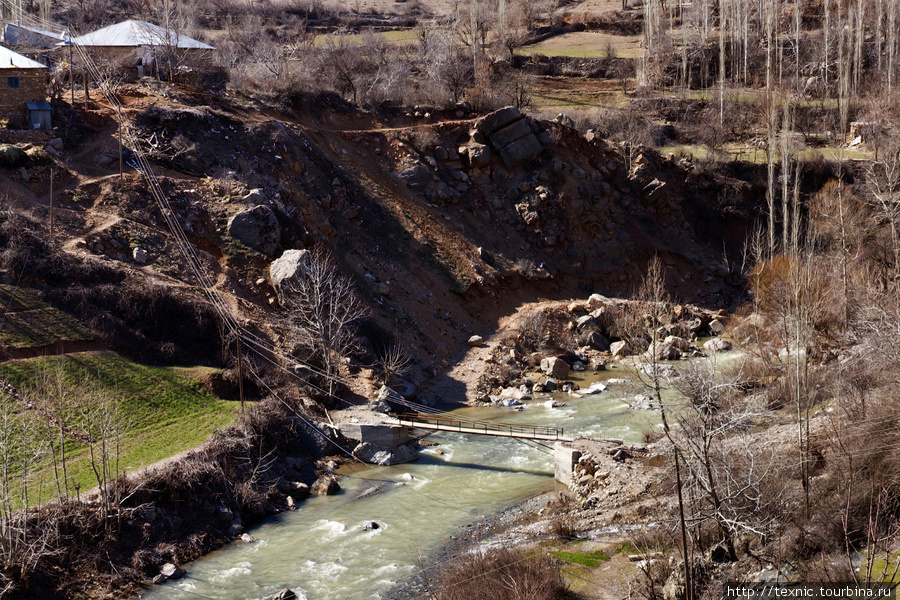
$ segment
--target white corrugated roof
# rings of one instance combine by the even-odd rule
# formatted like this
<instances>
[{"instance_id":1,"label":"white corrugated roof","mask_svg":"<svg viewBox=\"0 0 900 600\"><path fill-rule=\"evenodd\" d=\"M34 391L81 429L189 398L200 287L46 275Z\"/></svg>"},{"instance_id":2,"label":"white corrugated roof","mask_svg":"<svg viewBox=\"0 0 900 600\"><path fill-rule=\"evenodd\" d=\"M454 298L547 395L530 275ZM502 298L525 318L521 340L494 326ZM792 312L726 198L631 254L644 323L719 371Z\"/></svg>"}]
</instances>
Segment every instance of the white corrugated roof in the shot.
<instances>
[{"instance_id":1,"label":"white corrugated roof","mask_svg":"<svg viewBox=\"0 0 900 600\"><path fill-rule=\"evenodd\" d=\"M6 26L7 36L10 30L18 29L41 35L47 37L64 40L65 36L64 32L55 32L17 23L7 23Z\"/></svg>"},{"instance_id":2,"label":"white corrugated roof","mask_svg":"<svg viewBox=\"0 0 900 600\"><path fill-rule=\"evenodd\" d=\"M46 66L30 59L0 45L0 69L10 68L23 69L46 69Z\"/></svg>"},{"instance_id":3,"label":"white corrugated roof","mask_svg":"<svg viewBox=\"0 0 900 600\"><path fill-rule=\"evenodd\" d=\"M160 46L168 43L178 48L195 49L216 49L211 46L184 35L180 35L173 31L167 31L162 27L143 21L131 20L109 26L91 33L72 39L72 44L88 47L104 46L109 47L123 47Z\"/></svg>"}]
</instances>

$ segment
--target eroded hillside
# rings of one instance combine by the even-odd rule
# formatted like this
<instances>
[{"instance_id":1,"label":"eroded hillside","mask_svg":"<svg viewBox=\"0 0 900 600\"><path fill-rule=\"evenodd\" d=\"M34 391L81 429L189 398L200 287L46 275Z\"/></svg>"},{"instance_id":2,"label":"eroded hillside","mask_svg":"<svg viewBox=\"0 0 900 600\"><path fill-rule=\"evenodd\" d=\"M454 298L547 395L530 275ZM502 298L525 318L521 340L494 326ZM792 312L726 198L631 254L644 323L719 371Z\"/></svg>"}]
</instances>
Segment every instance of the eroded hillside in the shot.
<instances>
[{"instance_id":1,"label":"eroded hillside","mask_svg":"<svg viewBox=\"0 0 900 600\"><path fill-rule=\"evenodd\" d=\"M449 113L415 113L388 108L371 113L358 112L329 97L314 99L295 109L260 107L247 100L154 90L138 85L122 89L127 118L135 125L181 227L234 313L263 329L276 320L280 307L266 274L268 263L286 249L325 247L337 257L371 307L378 330L406 338L422 350L423 363L437 363L453 354L470 334L490 329L500 316L528 299L598 292L616 296L632 291L648 258L658 254L668 267L670 288L682 299L715 308L730 306L738 297L741 283L731 266L762 195L750 172L734 178L700 173L688 165L642 153L626 157L600 139L589 140L564 122L537 122L513 109L483 118L462 106ZM114 114L101 101L73 112L58 158L54 238L67 253L100 259L133 282L152 283L188 293L198 284L140 174L127 166L131 153L125 148L126 176L120 180ZM0 170L11 206L41 229L49 224L49 166L37 166L34 158L26 167L27 183L17 169ZM277 230L268 227L265 241L229 235L229 218L255 206L267 206L277 219Z\"/></svg>"}]
</instances>

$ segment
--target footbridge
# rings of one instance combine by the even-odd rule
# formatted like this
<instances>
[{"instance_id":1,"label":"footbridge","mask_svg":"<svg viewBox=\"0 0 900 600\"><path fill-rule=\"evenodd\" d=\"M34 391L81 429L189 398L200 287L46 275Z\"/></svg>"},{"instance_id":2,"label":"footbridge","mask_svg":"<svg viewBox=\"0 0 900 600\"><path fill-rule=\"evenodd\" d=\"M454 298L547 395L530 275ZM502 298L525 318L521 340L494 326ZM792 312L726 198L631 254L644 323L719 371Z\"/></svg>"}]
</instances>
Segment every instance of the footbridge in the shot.
<instances>
[{"instance_id":1,"label":"footbridge","mask_svg":"<svg viewBox=\"0 0 900 600\"><path fill-rule=\"evenodd\" d=\"M459 419L440 415L405 414L397 417L386 418L385 422L389 424L433 431L442 431L520 439L570 443L575 441L574 437L565 435L564 428L515 424Z\"/></svg>"}]
</instances>

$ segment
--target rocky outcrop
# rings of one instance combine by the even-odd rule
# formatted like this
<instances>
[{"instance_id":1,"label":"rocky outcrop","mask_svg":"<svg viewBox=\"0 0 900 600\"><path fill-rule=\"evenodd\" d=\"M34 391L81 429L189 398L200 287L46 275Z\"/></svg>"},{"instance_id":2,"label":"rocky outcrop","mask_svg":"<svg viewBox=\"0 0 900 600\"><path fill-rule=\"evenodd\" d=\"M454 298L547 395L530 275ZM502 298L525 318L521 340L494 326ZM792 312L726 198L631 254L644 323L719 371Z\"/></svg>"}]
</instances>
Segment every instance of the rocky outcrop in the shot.
<instances>
[{"instance_id":1,"label":"rocky outcrop","mask_svg":"<svg viewBox=\"0 0 900 600\"><path fill-rule=\"evenodd\" d=\"M523 115L518 108L510 106L499 110L484 117L479 124L478 128L493 149L500 157L505 166L512 167L538 155L543 151L545 145L552 141L550 134L536 121ZM469 151L470 161L473 154Z\"/></svg>"},{"instance_id":2,"label":"rocky outcrop","mask_svg":"<svg viewBox=\"0 0 900 600\"><path fill-rule=\"evenodd\" d=\"M247 246L268 256L273 256L280 242L281 234L281 229L274 211L266 205L258 205L239 212L231 217L228 223L228 231L230 236Z\"/></svg>"}]
</instances>

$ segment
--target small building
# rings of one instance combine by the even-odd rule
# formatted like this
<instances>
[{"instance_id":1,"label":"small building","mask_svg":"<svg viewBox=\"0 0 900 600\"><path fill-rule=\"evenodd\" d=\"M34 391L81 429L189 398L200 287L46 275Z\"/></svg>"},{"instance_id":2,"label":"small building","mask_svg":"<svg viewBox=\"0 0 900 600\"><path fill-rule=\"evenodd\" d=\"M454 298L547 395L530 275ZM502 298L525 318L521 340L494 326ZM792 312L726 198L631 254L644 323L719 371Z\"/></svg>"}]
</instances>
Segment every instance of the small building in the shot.
<instances>
[{"instance_id":1,"label":"small building","mask_svg":"<svg viewBox=\"0 0 900 600\"><path fill-rule=\"evenodd\" d=\"M161 63L191 62L207 55L216 48L180 33L144 21L130 20L109 26L88 34L72 39L70 43L83 48L91 53L95 59L117 62L124 68L136 67L138 77L145 75L145 68L153 66L162 70ZM68 42L61 42L56 46L65 46Z\"/></svg>"},{"instance_id":2,"label":"small building","mask_svg":"<svg viewBox=\"0 0 900 600\"><path fill-rule=\"evenodd\" d=\"M28 117L28 123L32 129L37 129L48 130L52 128L52 107L47 101L30 101L25 103Z\"/></svg>"},{"instance_id":3,"label":"small building","mask_svg":"<svg viewBox=\"0 0 900 600\"><path fill-rule=\"evenodd\" d=\"M22 47L42 49L50 49L67 38L63 32L55 32L15 23L6 23L4 31L4 39L6 44L15 47Z\"/></svg>"},{"instance_id":4,"label":"small building","mask_svg":"<svg viewBox=\"0 0 900 600\"><path fill-rule=\"evenodd\" d=\"M10 125L17 127L28 127L29 119L27 103L33 102L46 104L47 96L47 88L48 68L41 64L4 47L0 46L0 119L8 120Z\"/></svg>"}]
</instances>

